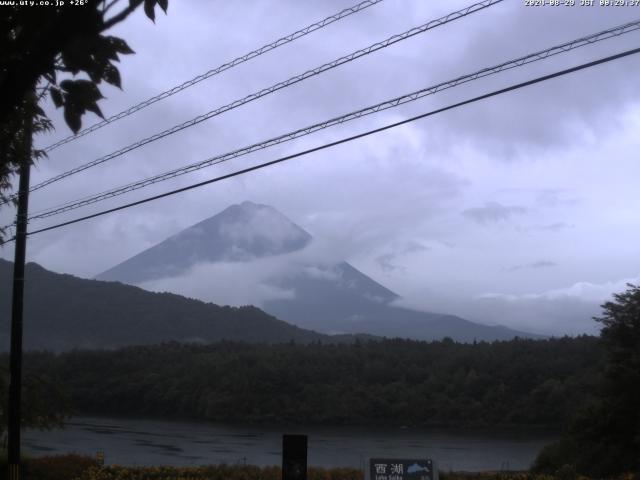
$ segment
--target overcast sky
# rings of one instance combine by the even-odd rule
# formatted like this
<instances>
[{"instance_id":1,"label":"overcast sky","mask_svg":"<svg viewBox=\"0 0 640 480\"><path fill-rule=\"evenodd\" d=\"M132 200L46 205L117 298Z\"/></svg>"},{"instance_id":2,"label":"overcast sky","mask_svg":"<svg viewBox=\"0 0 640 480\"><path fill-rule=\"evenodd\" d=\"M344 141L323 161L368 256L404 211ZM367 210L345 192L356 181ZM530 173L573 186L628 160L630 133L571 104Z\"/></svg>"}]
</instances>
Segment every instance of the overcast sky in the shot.
<instances>
[{"instance_id":1,"label":"overcast sky","mask_svg":"<svg viewBox=\"0 0 640 480\"><path fill-rule=\"evenodd\" d=\"M53 270L89 278L232 204L248 200L274 206L359 269L402 296L406 306L461 315L468 319L554 334L594 331L597 306L629 282L640 282L640 161L640 89L638 85L640 54L442 114L264 170L108 216L30 237L27 258ZM526 7L523 0L507 0L498 5L417 36L266 97L32 194L32 212L202 159L575 38L640 18L640 7ZM125 38L137 54L121 58L122 91L104 86L103 113L111 114L355 3L351 1L170 1L168 16L159 15L154 26L140 11L111 33ZM33 184L316 66L470 4L466 1L386 0L380 4L215 77L106 128L53 151L32 173ZM52 219L32 223L33 229L174 188L370 129L543 74L640 46L640 34L636 32L469 84L329 130ZM70 134L58 111L48 106L57 131L37 141L41 147ZM6 224L12 214L5 207L0 214ZM12 259L12 247L5 247L1 256ZM97 121L90 113L83 125Z\"/></svg>"}]
</instances>

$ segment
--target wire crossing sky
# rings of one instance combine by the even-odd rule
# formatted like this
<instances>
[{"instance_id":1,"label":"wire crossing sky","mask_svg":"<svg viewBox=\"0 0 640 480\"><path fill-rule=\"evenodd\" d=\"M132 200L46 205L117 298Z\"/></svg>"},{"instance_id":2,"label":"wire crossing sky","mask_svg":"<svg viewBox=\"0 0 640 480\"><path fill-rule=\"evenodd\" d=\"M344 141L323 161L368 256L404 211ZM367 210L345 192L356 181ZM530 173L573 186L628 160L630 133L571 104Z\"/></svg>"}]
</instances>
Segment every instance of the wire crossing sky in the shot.
<instances>
[{"instance_id":1,"label":"wire crossing sky","mask_svg":"<svg viewBox=\"0 0 640 480\"><path fill-rule=\"evenodd\" d=\"M219 304L258 306L291 293L270 287L269 279L298 264L322 265L345 261L402 297L397 305L417 310L457 315L472 321L554 336L598 333L591 319L603 304L628 283L640 284L638 162L640 119L640 91L637 87L640 54L612 63L438 114L429 121L406 123L389 132L346 143L251 174L241 174L205 188L194 188L161 201L148 201L118 214L107 214L44 234L30 235L28 259L54 271L90 278L237 203L270 205L314 236L310 248L286 258L233 264L202 264L187 274L141 287L157 291L168 291ZM606 7L595 1L593 7L530 7L514 0L463 21L451 23L310 79L132 152L126 157L41 189L29 199L32 216L111 193L115 198L47 218L30 220L32 232L179 189L401 121L429 111L640 46L639 8ZM49 159L33 166L33 185L280 81L480 0L386 1L229 70L53 151ZM315 2L255 0L249 10L239 2L174 2L170 13L152 24L141 14L113 31L136 50L120 64L126 90L104 86L110 113L118 112L237 56L362 0ZM47 100L42 107L60 132L38 136L39 145L50 145L67 136L62 112ZM230 234L254 235L261 230L280 238L287 233L263 219ZM0 225L13 223L14 210L0 208ZM10 261L13 248L6 246L0 256ZM524 58L525 69L504 61ZM579 38L587 49L566 41ZM541 53L545 61L537 61L530 52ZM225 162L206 171L206 165ZM593 32L605 33L603 42ZM131 193L115 197L124 188Z\"/></svg>"},{"instance_id":2,"label":"wire crossing sky","mask_svg":"<svg viewBox=\"0 0 640 480\"><path fill-rule=\"evenodd\" d=\"M31 187L30 192L36 191L53 183L123 155L143 146L198 124L233 109L264 97L270 94L362 57L438 27L475 13L502 2L504 0L484 0L436 19L393 36L330 62L278 83L187 121L151 136L138 141L116 151L46 180Z\"/></svg>"},{"instance_id":3,"label":"wire crossing sky","mask_svg":"<svg viewBox=\"0 0 640 480\"><path fill-rule=\"evenodd\" d=\"M640 19L567 42L480 70L416 91L352 112L257 143L198 162L94 195L70 202L29 216L30 221L50 217L117 196L188 173L217 164L260 150L305 136L326 128L342 124L372 114L405 104L462 84L535 62L582 47L632 32L640 29Z\"/></svg>"},{"instance_id":4,"label":"wire crossing sky","mask_svg":"<svg viewBox=\"0 0 640 480\"><path fill-rule=\"evenodd\" d=\"M416 116L359 134L348 137L300 152L221 176L130 203L65 222L28 232L27 235L33 235L56 229L136 206L197 188L241 175L287 161L322 150L336 146L375 134L440 113L467 105L529 86L599 65L640 53L640 48L636 48L613 55L539 77L466 100Z\"/></svg>"},{"instance_id":5,"label":"wire crossing sky","mask_svg":"<svg viewBox=\"0 0 640 480\"><path fill-rule=\"evenodd\" d=\"M76 140L109 124L133 114L159 101L172 96L200 82L280 47L352 15L383 1L384 0L366 0L323 19L285 36L223 64L159 94L132 106L97 123L86 128L75 134L70 135L48 146L44 150L49 152L65 144Z\"/></svg>"}]
</instances>

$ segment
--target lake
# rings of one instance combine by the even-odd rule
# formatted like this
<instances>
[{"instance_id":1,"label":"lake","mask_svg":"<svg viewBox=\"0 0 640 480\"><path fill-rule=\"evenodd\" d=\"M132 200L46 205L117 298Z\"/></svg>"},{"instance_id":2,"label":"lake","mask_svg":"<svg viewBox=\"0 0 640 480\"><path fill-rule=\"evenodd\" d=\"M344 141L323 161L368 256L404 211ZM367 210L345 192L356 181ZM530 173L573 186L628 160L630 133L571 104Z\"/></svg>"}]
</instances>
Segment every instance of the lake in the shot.
<instances>
[{"instance_id":1,"label":"lake","mask_svg":"<svg viewBox=\"0 0 640 480\"><path fill-rule=\"evenodd\" d=\"M441 470L471 471L508 469L515 470L527 469L543 446L557 437L551 434L511 431L492 432L412 428L366 427L338 427L304 426L286 427L255 425L226 425L206 423L95 417L75 417L68 422L65 429L45 432L28 430L23 433L22 443L24 451L34 456L52 455L73 452L95 456L98 450L105 451L105 464L138 465L161 465L182 466L224 463L230 464L277 465L281 463L282 434L308 434L309 466L337 466L362 467L368 457L388 458L399 457L431 457Z\"/></svg>"}]
</instances>

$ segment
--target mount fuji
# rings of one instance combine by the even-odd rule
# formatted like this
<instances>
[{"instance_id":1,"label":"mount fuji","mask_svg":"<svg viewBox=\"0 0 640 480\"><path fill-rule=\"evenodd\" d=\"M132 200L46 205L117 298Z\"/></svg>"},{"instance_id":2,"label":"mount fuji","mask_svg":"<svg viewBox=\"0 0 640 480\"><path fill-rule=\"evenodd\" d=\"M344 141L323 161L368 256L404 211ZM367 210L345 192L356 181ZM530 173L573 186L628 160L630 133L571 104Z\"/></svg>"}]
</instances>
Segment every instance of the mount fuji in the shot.
<instances>
[{"instance_id":1,"label":"mount fuji","mask_svg":"<svg viewBox=\"0 0 640 480\"><path fill-rule=\"evenodd\" d=\"M437 340L448 337L461 342L505 340L518 336L532 338L537 336L500 326L492 326L475 323L453 315L413 310L396 306L398 295L358 270L346 261L323 261L313 256L314 240L310 234L272 207L249 202L231 206L211 217L183 230L150 248L99 274L95 279L126 283L153 290L167 290L208 301L216 289L244 290L249 295L258 291L272 293L263 297L258 306L275 317L303 328L325 333L364 333L379 336L410 338L420 340ZM260 270L260 279L254 279L252 286L234 286L234 278L254 278Z\"/></svg>"}]
</instances>

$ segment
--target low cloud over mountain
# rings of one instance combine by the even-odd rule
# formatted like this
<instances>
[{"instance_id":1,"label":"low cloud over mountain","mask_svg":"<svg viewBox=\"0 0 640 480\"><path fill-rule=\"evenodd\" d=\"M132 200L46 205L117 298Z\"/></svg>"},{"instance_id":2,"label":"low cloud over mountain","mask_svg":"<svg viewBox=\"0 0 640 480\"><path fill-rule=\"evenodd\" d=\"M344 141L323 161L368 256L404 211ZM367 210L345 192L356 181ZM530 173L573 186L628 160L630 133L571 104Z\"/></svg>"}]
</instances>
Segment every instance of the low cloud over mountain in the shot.
<instances>
[{"instance_id":1,"label":"low cloud over mountain","mask_svg":"<svg viewBox=\"0 0 640 480\"><path fill-rule=\"evenodd\" d=\"M221 304L255 305L289 323L327 333L362 333L423 339L437 339L448 336L462 341L504 339L528 334L501 327L477 324L452 315L418 311L397 306L400 297L333 254L330 249L272 207L245 202L230 207L218 214L182 231L99 275L98 279L115 280L138 285L153 291L169 291Z\"/></svg>"}]
</instances>

